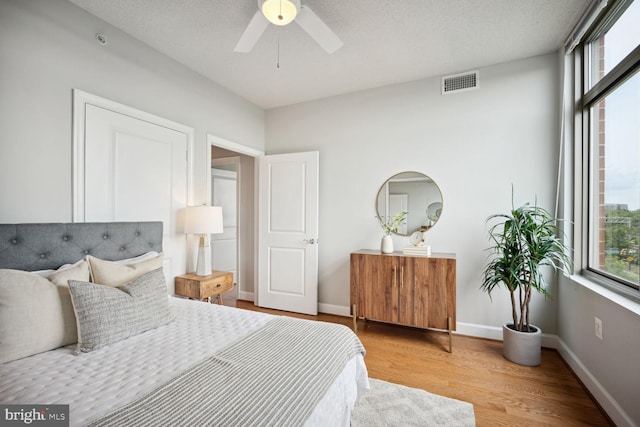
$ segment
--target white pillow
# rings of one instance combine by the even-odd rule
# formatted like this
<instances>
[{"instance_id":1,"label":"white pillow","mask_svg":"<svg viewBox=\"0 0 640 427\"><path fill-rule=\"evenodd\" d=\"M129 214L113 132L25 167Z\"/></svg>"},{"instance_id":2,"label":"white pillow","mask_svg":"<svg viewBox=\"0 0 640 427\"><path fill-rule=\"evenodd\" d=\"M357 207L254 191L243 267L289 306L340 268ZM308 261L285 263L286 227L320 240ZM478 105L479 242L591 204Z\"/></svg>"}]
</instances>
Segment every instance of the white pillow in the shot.
<instances>
[{"instance_id":1,"label":"white pillow","mask_svg":"<svg viewBox=\"0 0 640 427\"><path fill-rule=\"evenodd\" d=\"M71 266L55 272L47 279L36 274L18 270L0 270L0 364L50 350L77 342L76 320L66 280L89 280L88 262L82 260Z\"/></svg>"},{"instance_id":2,"label":"white pillow","mask_svg":"<svg viewBox=\"0 0 640 427\"><path fill-rule=\"evenodd\" d=\"M51 269L34 271L30 271L31 273L39 275L43 277L48 278L54 274L70 268L78 267L78 265L82 264L86 264L87 271L88 273L88 265L84 259L82 259L73 264L67 264L60 266L57 270Z\"/></svg>"},{"instance_id":3,"label":"white pillow","mask_svg":"<svg viewBox=\"0 0 640 427\"><path fill-rule=\"evenodd\" d=\"M89 263L91 274L91 281L98 284L116 287L126 284L138 278L146 273L156 269L162 267L163 263L163 254L161 253L155 257L127 265L123 265L116 262L103 260L89 255L87 259Z\"/></svg>"},{"instance_id":4,"label":"white pillow","mask_svg":"<svg viewBox=\"0 0 640 427\"><path fill-rule=\"evenodd\" d=\"M159 253L155 251L151 251L144 254L135 257L119 260L112 261L116 263L127 265L143 261L149 259L156 258L159 254Z\"/></svg>"},{"instance_id":5,"label":"white pillow","mask_svg":"<svg viewBox=\"0 0 640 427\"><path fill-rule=\"evenodd\" d=\"M126 265L135 263L149 259L157 257L159 253L155 251L150 251L146 253L135 257L120 260L116 260L112 262ZM60 267L56 270L52 269L33 271L31 273L39 275L46 278L59 271L67 268L74 267L77 263L73 264L66 264Z\"/></svg>"},{"instance_id":6,"label":"white pillow","mask_svg":"<svg viewBox=\"0 0 640 427\"><path fill-rule=\"evenodd\" d=\"M48 275L46 278L53 283L60 286L67 286L67 280L84 280L81 278L90 278L89 263L84 259L82 259L73 264L68 264L61 267L53 273Z\"/></svg>"},{"instance_id":7,"label":"white pillow","mask_svg":"<svg viewBox=\"0 0 640 427\"><path fill-rule=\"evenodd\" d=\"M31 271L32 274L34 274L47 278L52 274L56 272L57 271L52 269L49 269L45 270Z\"/></svg>"}]
</instances>

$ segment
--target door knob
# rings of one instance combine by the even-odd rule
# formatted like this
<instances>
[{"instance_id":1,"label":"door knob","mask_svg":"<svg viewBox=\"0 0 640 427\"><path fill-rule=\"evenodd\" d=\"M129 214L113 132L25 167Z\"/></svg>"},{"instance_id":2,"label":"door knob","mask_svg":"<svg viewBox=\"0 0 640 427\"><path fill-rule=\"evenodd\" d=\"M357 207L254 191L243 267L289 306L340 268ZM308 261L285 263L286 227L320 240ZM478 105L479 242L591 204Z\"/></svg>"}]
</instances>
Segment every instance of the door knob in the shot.
<instances>
[{"instance_id":1,"label":"door knob","mask_svg":"<svg viewBox=\"0 0 640 427\"><path fill-rule=\"evenodd\" d=\"M304 242L311 244L315 244L317 242L316 240L312 238L313 239L304 239Z\"/></svg>"}]
</instances>

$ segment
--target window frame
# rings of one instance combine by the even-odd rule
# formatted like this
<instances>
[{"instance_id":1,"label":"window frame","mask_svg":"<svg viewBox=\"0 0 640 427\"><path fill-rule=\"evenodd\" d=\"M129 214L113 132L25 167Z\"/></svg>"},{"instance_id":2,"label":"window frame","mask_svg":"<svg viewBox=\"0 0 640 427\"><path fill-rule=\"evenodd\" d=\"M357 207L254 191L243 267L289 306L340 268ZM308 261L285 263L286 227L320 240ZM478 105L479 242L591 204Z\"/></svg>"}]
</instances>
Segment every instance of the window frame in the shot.
<instances>
[{"instance_id":1,"label":"window frame","mask_svg":"<svg viewBox=\"0 0 640 427\"><path fill-rule=\"evenodd\" d=\"M573 90L575 94L574 129L575 155L574 194L577 196L574 201L575 222L574 247L575 272L594 282L635 301L640 303L640 286L636 284L589 266L590 236L593 216L590 206L590 195L592 190L591 165L595 165L593 159L590 109L602 99L612 93L629 79L640 72L640 44L596 83L590 89L591 57L590 43L610 29L633 1L622 0L613 2L605 8L597 19L593 22L582 40L573 52Z\"/></svg>"}]
</instances>

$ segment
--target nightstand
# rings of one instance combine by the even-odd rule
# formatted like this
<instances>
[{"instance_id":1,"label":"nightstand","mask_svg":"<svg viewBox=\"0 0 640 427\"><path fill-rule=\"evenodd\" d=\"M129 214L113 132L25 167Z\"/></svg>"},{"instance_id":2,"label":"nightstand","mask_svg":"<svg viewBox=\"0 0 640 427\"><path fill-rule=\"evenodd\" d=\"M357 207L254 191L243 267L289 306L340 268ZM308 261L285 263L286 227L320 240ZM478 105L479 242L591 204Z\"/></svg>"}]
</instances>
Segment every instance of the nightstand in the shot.
<instances>
[{"instance_id":1,"label":"nightstand","mask_svg":"<svg viewBox=\"0 0 640 427\"><path fill-rule=\"evenodd\" d=\"M175 277L175 294L188 297L191 299L197 299L203 301L209 301L210 297L217 296L217 300L220 305L223 305L221 294L229 291L233 289L233 273L229 272L213 270L211 275L205 276L198 276L194 273L190 273Z\"/></svg>"}]
</instances>

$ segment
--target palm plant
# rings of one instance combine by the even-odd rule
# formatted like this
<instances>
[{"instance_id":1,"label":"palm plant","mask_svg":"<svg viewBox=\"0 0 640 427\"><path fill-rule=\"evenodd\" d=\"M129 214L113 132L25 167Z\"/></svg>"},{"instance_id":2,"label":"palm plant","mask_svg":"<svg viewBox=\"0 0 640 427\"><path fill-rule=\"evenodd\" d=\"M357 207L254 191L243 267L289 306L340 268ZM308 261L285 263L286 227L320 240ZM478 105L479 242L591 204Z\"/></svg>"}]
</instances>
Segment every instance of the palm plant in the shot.
<instances>
[{"instance_id":1,"label":"palm plant","mask_svg":"<svg viewBox=\"0 0 640 427\"><path fill-rule=\"evenodd\" d=\"M528 203L516 209L512 207L510 214L499 214L490 216L486 221L501 220L489 229L490 238L493 243L491 259L484 271L481 289L487 291L490 297L493 290L502 284L510 293L512 307L513 329L524 332L532 332L529 319L530 313L529 308L533 290L540 292L546 297L550 297L543 272L543 266L549 266L554 272L559 269L567 272L571 272L571 259L562 239L563 234L550 213L536 204L532 206Z\"/></svg>"}]
</instances>

